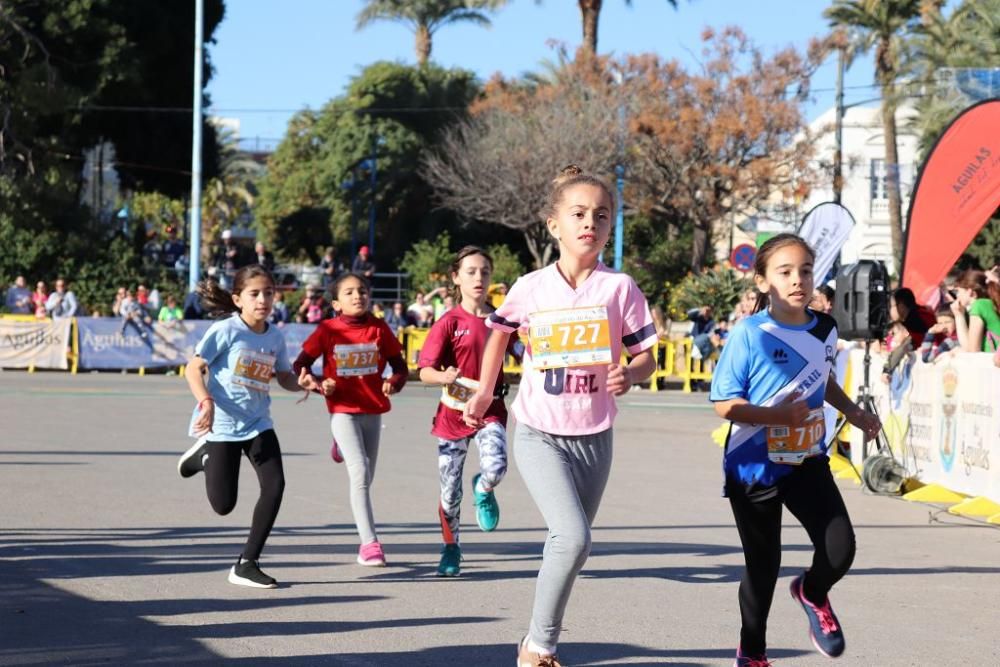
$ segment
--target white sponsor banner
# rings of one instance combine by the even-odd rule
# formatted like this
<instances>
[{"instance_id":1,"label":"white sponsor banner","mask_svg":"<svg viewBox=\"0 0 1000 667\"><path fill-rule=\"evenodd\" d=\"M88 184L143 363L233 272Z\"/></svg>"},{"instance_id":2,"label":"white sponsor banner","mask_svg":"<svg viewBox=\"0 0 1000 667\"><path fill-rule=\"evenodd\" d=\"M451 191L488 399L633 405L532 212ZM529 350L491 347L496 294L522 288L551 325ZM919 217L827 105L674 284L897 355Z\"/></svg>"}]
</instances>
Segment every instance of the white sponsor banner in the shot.
<instances>
[{"instance_id":1,"label":"white sponsor banner","mask_svg":"<svg viewBox=\"0 0 1000 667\"><path fill-rule=\"evenodd\" d=\"M1000 368L995 367L990 353L948 353L931 363L918 362L913 354L895 370L888 383L882 381L882 370L886 356L873 353L871 365L871 392L893 454L905 467L910 475L924 483L935 483L962 494L987 497L1000 503L1000 472L997 468L1000 454ZM863 458L862 442L858 429L851 429L852 460L859 466ZM853 378L861 378L864 351L851 352L850 361ZM869 454L875 448L869 443Z\"/></svg>"},{"instance_id":2,"label":"white sponsor banner","mask_svg":"<svg viewBox=\"0 0 1000 667\"><path fill-rule=\"evenodd\" d=\"M855 223L851 213L844 207L831 201L815 206L804 218L797 233L815 250L814 275L818 284L825 279L841 249L848 239Z\"/></svg>"},{"instance_id":3,"label":"white sponsor banner","mask_svg":"<svg viewBox=\"0 0 1000 667\"><path fill-rule=\"evenodd\" d=\"M31 367L68 370L67 354L70 343L71 320L67 318L39 320L32 321L28 320L0 318L0 368L26 368Z\"/></svg>"}]
</instances>

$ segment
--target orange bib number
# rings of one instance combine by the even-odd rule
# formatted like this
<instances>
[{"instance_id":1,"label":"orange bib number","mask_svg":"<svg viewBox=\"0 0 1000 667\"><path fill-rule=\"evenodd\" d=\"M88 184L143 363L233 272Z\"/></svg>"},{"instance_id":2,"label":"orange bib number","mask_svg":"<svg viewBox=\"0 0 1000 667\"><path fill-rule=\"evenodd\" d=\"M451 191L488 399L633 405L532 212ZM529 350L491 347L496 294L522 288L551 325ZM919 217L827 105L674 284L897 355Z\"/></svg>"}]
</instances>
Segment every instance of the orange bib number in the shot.
<instances>
[{"instance_id":1,"label":"orange bib number","mask_svg":"<svg viewBox=\"0 0 1000 667\"><path fill-rule=\"evenodd\" d=\"M233 373L232 384L243 386L256 391L268 392L276 361L276 356L247 349L240 351Z\"/></svg>"},{"instance_id":2,"label":"orange bib number","mask_svg":"<svg viewBox=\"0 0 1000 667\"><path fill-rule=\"evenodd\" d=\"M378 373L379 355L377 343L369 343L342 345L334 345L334 351L337 377L345 377L360 376Z\"/></svg>"},{"instance_id":3,"label":"orange bib number","mask_svg":"<svg viewBox=\"0 0 1000 667\"><path fill-rule=\"evenodd\" d=\"M822 453L822 447L824 443L825 431L824 415L822 407L811 410L806 420L802 425L797 427L779 426L772 426L767 428L767 438L768 456L771 462L796 465L801 464L805 459Z\"/></svg>"},{"instance_id":4,"label":"orange bib number","mask_svg":"<svg viewBox=\"0 0 1000 667\"><path fill-rule=\"evenodd\" d=\"M479 387L478 381L473 380L466 378L458 377L454 383L442 386L441 403L448 407L459 411L464 410L466 404Z\"/></svg>"},{"instance_id":5,"label":"orange bib number","mask_svg":"<svg viewBox=\"0 0 1000 667\"><path fill-rule=\"evenodd\" d=\"M536 312L530 315L529 339L531 347L532 368L541 369L610 364L612 360L610 341L610 328L606 306L587 307Z\"/></svg>"}]
</instances>

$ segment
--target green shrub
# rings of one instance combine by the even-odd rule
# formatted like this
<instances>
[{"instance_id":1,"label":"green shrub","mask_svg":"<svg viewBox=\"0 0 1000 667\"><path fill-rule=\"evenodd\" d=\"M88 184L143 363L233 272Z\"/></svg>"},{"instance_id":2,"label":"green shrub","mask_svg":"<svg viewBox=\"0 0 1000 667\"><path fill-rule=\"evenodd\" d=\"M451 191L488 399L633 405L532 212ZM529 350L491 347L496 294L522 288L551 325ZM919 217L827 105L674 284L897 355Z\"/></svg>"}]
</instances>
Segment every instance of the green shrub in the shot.
<instances>
[{"instance_id":1,"label":"green shrub","mask_svg":"<svg viewBox=\"0 0 1000 667\"><path fill-rule=\"evenodd\" d=\"M726 318L739 301L742 294L751 286L751 282L730 268L721 268L708 269L700 274L690 274L670 289L668 316L683 319L688 310L708 305L714 308L717 319Z\"/></svg>"}]
</instances>

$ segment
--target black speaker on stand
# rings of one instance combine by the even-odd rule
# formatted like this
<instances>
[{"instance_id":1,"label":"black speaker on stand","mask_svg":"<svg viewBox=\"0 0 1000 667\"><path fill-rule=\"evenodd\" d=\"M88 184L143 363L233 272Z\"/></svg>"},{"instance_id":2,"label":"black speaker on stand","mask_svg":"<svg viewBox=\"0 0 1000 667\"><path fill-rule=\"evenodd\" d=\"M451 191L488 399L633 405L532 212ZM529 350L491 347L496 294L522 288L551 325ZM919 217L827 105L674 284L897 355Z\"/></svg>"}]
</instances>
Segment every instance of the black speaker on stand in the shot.
<instances>
[{"instance_id":1,"label":"black speaker on stand","mask_svg":"<svg viewBox=\"0 0 1000 667\"><path fill-rule=\"evenodd\" d=\"M853 339L876 340L883 338L889 323L889 300L890 296L888 271L882 261L862 260L854 264L842 266L836 277L836 291L834 307L832 314L836 321L840 337L844 339Z\"/></svg>"},{"instance_id":2,"label":"black speaker on stand","mask_svg":"<svg viewBox=\"0 0 1000 667\"><path fill-rule=\"evenodd\" d=\"M864 350L862 382L855 402L863 410L877 415L878 411L871 393L870 374L871 357L870 348L871 342L884 338L889 322L889 310L890 286L888 273L882 261L862 260L854 264L842 266L836 275L836 295L832 314L836 321L840 337L844 339L864 339ZM894 457L883 432L875 437L875 451L869 454L869 440L864 442L862 454L863 470L859 475L869 490L876 493L895 494L900 492L905 476L905 470ZM846 421L842 419L833 433L838 433Z\"/></svg>"}]
</instances>

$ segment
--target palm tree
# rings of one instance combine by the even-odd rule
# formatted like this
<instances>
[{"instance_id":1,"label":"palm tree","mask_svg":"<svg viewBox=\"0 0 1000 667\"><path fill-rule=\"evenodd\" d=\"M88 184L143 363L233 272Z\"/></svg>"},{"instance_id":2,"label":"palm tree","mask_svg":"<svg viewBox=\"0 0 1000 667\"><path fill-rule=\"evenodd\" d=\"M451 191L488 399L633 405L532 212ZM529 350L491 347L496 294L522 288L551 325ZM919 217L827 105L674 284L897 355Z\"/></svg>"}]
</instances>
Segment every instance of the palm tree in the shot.
<instances>
[{"instance_id":1,"label":"palm tree","mask_svg":"<svg viewBox=\"0 0 1000 667\"><path fill-rule=\"evenodd\" d=\"M1000 0L966 0L946 17L939 12L926 12L912 43L911 65L914 79L920 82L922 94L916 104L917 114L912 123L920 138L920 152L925 156L948 123L974 100L948 85L951 81L943 80L942 71L950 68L987 68L1000 66Z\"/></svg>"},{"instance_id":2,"label":"palm tree","mask_svg":"<svg viewBox=\"0 0 1000 667\"><path fill-rule=\"evenodd\" d=\"M390 20L404 23L415 32L415 49L418 63L421 67L427 63L432 49L432 37L437 30L446 25L463 21L473 22L488 28L491 24L487 14L504 6L509 0L366 0L366 5L357 17L357 29L359 30L378 20Z\"/></svg>"},{"instance_id":3,"label":"palm tree","mask_svg":"<svg viewBox=\"0 0 1000 667\"><path fill-rule=\"evenodd\" d=\"M603 3L603 0L578 0L578 5L580 9L583 29L583 48L587 50L592 54L596 54L597 50L597 42L599 19ZM667 0L673 7L677 8L677 0ZM631 6L633 0L625 0L626 5ZM540 4L542 0L536 0L536 3Z\"/></svg>"},{"instance_id":4,"label":"palm tree","mask_svg":"<svg viewBox=\"0 0 1000 667\"><path fill-rule=\"evenodd\" d=\"M856 52L861 53L875 47L875 76L881 92L881 112L884 137L891 240L897 271L901 264L903 236L898 162L897 131L895 117L898 100L896 86L903 62L906 37L916 28L923 10L939 6L944 0L834 0L833 5L823 12L833 28L845 29L854 37Z\"/></svg>"}]
</instances>

